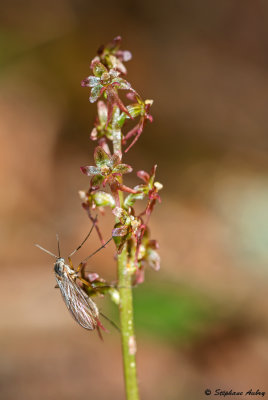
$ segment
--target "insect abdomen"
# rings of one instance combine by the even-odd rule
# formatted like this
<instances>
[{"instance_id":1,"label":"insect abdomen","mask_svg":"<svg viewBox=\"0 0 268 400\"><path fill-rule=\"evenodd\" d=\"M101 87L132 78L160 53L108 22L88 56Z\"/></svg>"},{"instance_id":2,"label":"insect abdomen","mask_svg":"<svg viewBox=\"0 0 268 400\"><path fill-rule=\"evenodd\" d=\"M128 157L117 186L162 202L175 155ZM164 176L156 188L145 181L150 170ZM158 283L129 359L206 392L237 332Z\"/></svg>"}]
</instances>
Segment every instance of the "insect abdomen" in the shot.
<instances>
[{"instance_id":1,"label":"insect abdomen","mask_svg":"<svg viewBox=\"0 0 268 400\"><path fill-rule=\"evenodd\" d=\"M56 280L61 292L64 301L68 309L75 320L84 328L89 330L93 330L96 328L98 321L99 313L98 309L96 305L75 282L74 279L67 274L65 274L59 279L56 275Z\"/></svg>"}]
</instances>

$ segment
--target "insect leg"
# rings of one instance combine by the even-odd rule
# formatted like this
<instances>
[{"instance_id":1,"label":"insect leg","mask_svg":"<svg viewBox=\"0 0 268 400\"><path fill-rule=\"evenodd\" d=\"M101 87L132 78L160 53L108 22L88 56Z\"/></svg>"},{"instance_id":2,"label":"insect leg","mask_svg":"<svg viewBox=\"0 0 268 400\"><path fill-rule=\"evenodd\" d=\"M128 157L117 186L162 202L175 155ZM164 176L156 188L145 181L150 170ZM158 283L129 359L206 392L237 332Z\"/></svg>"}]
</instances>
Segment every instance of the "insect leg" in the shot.
<instances>
[{"instance_id":1,"label":"insect leg","mask_svg":"<svg viewBox=\"0 0 268 400\"><path fill-rule=\"evenodd\" d=\"M77 274L85 265L85 263L81 262L78 266L76 270Z\"/></svg>"},{"instance_id":2,"label":"insect leg","mask_svg":"<svg viewBox=\"0 0 268 400\"><path fill-rule=\"evenodd\" d=\"M85 262L86 261L97 253L104 248L105 248L105 247L113 238L112 236L110 239L95 251L83 260L82 262Z\"/></svg>"},{"instance_id":3,"label":"insect leg","mask_svg":"<svg viewBox=\"0 0 268 400\"><path fill-rule=\"evenodd\" d=\"M89 232L85 238L82 242L69 256L69 257L75 254L83 245L87 240L92 232L93 229L96 224L97 220L97 215L94 219L93 217L92 223L93 222L92 226Z\"/></svg>"},{"instance_id":4,"label":"insect leg","mask_svg":"<svg viewBox=\"0 0 268 400\"><path fill-rule=\"evenodd\" d=\"M94 289L90 283L81 277L77 277L81 282L87 286L92 289Z\"/></svg>"},{"instance_id":5,"label":"insect leg","mask_svg":"<svg viewBox=\"0 0 268 400\"><path fill-rule=\"evenodd\" d=\"M112 326L120 332L121 332L120 328L118 327L116 323L115 323L105 315L101 312L99 312L100 315L108 321L109 321Z\"/></svg>"},{"instance_id":6,"label":"insect leg","mask_svg":"<svg viewBox=\"0 0 268 400\"><path fill-rule=\"evenodd\" d=\"M97 325L96 327L98 335L101 341L102 340L103 342L103 337L100 330L100 327Z\"/></svg>"},{"instance_id":7,"label":"insect leg","mask_svg":"<svg viewBox=\"0 0 268 400\"><path fill-rule=\"evenodd\" d=\"M71 259L69 255L68 258L69 264L71 268L72 269L74 270L74 267Z\"/></svg>"},{"instance_id":8,"label":"insect leg","mask_svg":"<svg viewBox=\"0 0 268 400\"><path fill-rule=\"evenodd\" d=\"M95 285L90 283L86 280L83 278L79 276L77 276L77 280L78 279L84 284L94 291L105 289L112 288L117 288L116 286L110 285L95 286Z\"/></svg>"}]
</instances>

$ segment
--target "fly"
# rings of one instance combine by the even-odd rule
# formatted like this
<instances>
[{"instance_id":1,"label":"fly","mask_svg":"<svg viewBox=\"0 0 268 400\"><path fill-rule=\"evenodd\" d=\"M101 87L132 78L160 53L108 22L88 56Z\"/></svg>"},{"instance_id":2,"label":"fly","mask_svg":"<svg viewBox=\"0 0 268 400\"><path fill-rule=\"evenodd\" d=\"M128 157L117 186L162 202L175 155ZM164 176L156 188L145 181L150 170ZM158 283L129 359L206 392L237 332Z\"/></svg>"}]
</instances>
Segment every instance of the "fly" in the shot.
<instances>
[{"instance_id":1,"label":"fly","mask_svg":"<svg viewBox=\"0 0 268 400\"><path fill-rule=\"evenodd\" d=\"M92 330L97 329L99 335L101 338L100 328L105 329L101 323L99 317L101 315L108 320L118 329L116 325L100 312L96 304L77 283L77 279L92 289L93 287L90 283L80 276L78 275L80 270L84 266L86 261L107 245L112 239L111 237L108 241L80 263L76 270L74 268L70 257L77 252L84 244L90 235L94 227L94 223L91 230L83 241L68 257L69 265L65 263L65 259L60 256L60 248L58 235L57 234L58 250L58 256L37 244L35 245L39 248L57 259L54 265L54 270L57 286L60 290L63 299L65 304L72 316L79 325L88 330Z\"/></svg>"}]
</instances>

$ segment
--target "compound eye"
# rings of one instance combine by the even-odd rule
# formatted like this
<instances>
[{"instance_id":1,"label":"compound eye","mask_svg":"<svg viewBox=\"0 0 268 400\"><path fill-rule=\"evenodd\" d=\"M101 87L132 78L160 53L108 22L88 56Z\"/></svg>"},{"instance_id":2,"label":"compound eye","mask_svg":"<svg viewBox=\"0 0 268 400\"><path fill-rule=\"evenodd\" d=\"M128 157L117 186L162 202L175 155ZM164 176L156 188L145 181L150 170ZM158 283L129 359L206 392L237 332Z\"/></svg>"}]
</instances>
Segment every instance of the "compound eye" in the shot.
<instances>
[{"instance_id":1,"label":"compound eye","mask_svg":"<svg viewBox=\"0 0 268 400\"><path fill-rule=\"evenodd\" d=\"M61 263L57 262L54 267L54 270L56 274L61 275L62 275L63 269L63 267Z\"/></svg>"}]
</instances>

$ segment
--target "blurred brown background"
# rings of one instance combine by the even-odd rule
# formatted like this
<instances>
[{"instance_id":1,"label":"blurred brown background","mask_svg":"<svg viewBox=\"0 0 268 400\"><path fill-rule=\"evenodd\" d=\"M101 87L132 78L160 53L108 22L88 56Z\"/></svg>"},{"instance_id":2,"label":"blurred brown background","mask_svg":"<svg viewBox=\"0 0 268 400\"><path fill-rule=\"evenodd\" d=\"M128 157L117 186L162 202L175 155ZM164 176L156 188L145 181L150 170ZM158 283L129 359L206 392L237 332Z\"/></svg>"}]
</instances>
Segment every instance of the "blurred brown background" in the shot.
<instances>
[{"instance_id":1,"label":"blurred brown background","mask_svg":"<svg viewBox=\"0 0 268 400\"><path fill-rule=\"evenodd\" d=\"M35 241L54 252L56 248L55 232L60 233L63 254L68 254L84 237L89 228L89 221L81 207L77 192L88 187L88 179L80 173L79 167L92 162L93 143L88 140L97 107L88 102L89 90L80 87L80 81L89 74L89 63L99 45L107 42L120 33L123 37L123 49L130 49L134 58L128 65L128 79L144 98L154 99L153 111L154 123L148 124L141 138L125 159L136 170L149 170L156 161L158 165L158 180L163 183L162 204L157 206L151 220L151 231L161 245L162 268L158 273L147 270L145 284L134 290L138 348L138 364L141 398L148 400L204 399L206 388L238 391L259 390L268 392L267 292L268 238L268 111L268 4L265 0L209 1L109 1L96 2L83 0L11 1L0 2L0 62L1 208L1 238L0 398L5 400L60 399L124 399L119 335L111 328L102 344L96 334L83 331L71 320L58 292L54 290L53 259L32 246ZM112 247L108 247L91 261L90 268L108 280L117 279ZM95 234L76 258L76 264L100 244ZM109 237L113 219L108 213L100 222L105 237ZM99 300L102 311L117 320L116 310L109 302ZM127 183L137 184L135 175Z\"/></svg>"}]
</instances>

